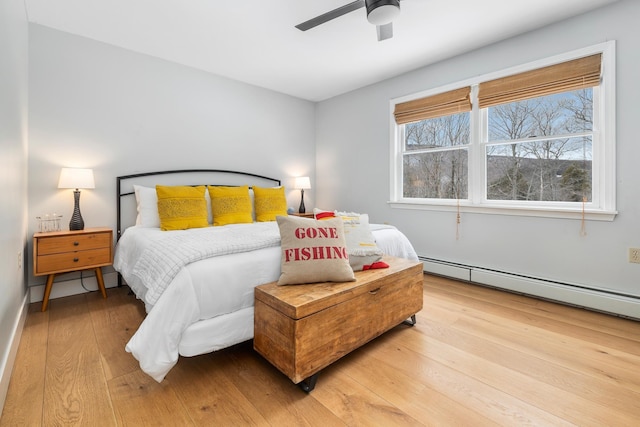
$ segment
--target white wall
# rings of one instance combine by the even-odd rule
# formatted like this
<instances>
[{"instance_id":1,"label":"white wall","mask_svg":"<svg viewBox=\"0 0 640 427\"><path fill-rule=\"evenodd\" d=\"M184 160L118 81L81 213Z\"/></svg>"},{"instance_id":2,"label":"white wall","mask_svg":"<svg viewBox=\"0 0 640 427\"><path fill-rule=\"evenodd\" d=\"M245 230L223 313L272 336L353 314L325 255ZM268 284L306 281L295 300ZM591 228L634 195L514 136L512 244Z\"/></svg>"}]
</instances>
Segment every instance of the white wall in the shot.
<instances>
[{"instance_id":1,"label":"white wall","mask_svg":"<svg viewBox=\"0 0 640 427\"><path fill-rule=\"evenodd\" d=\"M135 173L169 169L200 168L240 170L282 179L285 186L292 187L294 175L309 175L315 181L314 103L245 84L38 25L30 23L29 110L29 234L35 230L35 216L46 213L63 213L66 227L72 213L73 191L56 189L60 167L86 167L94 169L96 189L81 191L81 209L86 226L115 226L116 176ZM299 192L291 191L290 207L299 204ZM29 285L42 284L43 278L29 277ZM307 203L312 207L313 189L305 194ZM59 280L73 279L75 274L68 274Z\"/></svg>"},{"instance_id":2,"label":"white wall","mask_svg":"<svg viewBox=\"0 0 640 427\"><path fill-rule=\"evenodd\" d=\"M623 0L614 4L557 24L504 41L320 103L317 108L317 201L321 208L336 208L368 212L374 222L390 222L406 233L421 256L429 257L577 284L640 296L640 265L627 263L627 248L640 246L640 145L638 138L640 56L638 52L640 4L638 0ZM393 209L388 206L389 190L390 99L451 83L572 50L608 41L617 40L617 206L619 213L613 222L591 221L587 223L587 236L580 236L580 221L463 213L460 238L456 240L456 213ZM424 43L437 43L436 39Z\"/></svg>"},{"instance_id":3,"label":"white wall","mask_svg":"<svg viewBox=\"0 0 640 427\"><path fill-rule=\"evenodd\" d=\"M20 259L25 257L27 209L26 193L27 189L27 105L28 29L25 8L22 0L3 0L0 4L0 181L3 189L0 198L0 413L3 406L12 367L25 313L25 301L26 291L23 268L19 268Z\"/></svg>"}]
</instances>

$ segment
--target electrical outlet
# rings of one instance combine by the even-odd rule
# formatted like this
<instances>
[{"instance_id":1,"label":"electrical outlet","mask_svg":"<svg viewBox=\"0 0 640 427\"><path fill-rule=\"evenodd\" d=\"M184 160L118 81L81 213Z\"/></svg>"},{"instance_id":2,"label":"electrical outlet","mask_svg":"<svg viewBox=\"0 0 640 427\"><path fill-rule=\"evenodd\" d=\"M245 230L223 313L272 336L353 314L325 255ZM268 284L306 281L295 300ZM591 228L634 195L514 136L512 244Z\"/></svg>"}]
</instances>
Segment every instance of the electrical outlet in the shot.
<instances>
[{"instance_id":1,"label":"electrical outlet","mask_svg":"<svg viewBox=\"0 0 640 427\"><path fill-rule=\"evenodd\" d=\"M18 254L18 270L21 270L22 268L22 251L19 251Z\"/></svg>"},{"instance_id":2,"label":"electrical outlet","mask_svg":"<svg viewBox=\"0 0 640 427\"><path fill-rule=\"evenodd\" d=\"M629 248L628 256L630 264L631 263L639 263L640 265L640 248Z\"/></svg>"}]
</instances>

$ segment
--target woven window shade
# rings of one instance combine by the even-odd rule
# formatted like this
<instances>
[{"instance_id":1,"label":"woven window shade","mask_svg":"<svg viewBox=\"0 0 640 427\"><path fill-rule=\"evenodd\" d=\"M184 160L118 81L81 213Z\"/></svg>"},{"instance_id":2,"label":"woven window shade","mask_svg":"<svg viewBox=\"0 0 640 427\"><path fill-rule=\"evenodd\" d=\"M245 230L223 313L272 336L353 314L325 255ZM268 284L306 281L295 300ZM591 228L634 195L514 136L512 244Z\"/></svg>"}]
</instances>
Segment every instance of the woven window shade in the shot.
<instances>
[{"instance_id":1,"label":"woven window shade","mask_svg":"<svg viewBox=\"0 0 640 427\"><path fill-rule=\"evenodd\" d=\"M594 55L522 73L501 78L486 82L480 83L478 97L480 109L488 107L527 99L596 86L600 84L601 70L601 54Z\"/></svg>"},{"instance_id":2,"label":"woven window shade","mask_svg":"<svg viewBox=\"0 0 640 427\"><path fill-rule=\"evenodd\" d=\"M459 113L471 111L470 92L470 87L465 87L459 89L402 103L396 105L394 114L397 124L403 124L438 117Z\"/></svg>"}]
</instances>

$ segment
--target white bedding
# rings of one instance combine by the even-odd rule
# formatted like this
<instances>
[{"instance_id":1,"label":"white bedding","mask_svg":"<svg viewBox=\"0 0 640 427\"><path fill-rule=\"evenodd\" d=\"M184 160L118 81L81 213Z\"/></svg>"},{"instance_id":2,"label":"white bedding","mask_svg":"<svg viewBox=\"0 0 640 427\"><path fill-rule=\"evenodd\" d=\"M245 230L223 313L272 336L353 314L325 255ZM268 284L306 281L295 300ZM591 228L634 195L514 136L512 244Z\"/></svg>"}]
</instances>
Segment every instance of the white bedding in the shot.
<instances>
[{"instance_id":1,"label":"white bedding","mask_svg":"<svg viewBox=\"0 0 640 427\"><path fill-rule=\"evenodd\" d=\"M275 221L249 224L236 224L220 227L197 228L170 232L163 232L156 228L136 228L136 233L125 233L119 243L124 249L118 256L117 262L123 261L123 268L127 260L135 260L128 270L128 284L136 288L136 294L143 294L146 305L153 306L167 287L184 266L201 260L239 253L247 253L265 248L279 246L280 242L279 230ZM130 244L128 240L135 240L135 244Z\"/></svg>"},{"instance_id":2,"label":"white bedding","mask_svg":"<svg viewBox=\"0 0 640 427\"><path fill-rule=\"evenodd\" d=\"M279 244L248 251L209 257L189 263L179 268L164 291L156 298L154 291L148 292L155 285L140 275L141 268L136 265L140 259L145 259L144 252L154 250L154 241L168 243L173 240L164 240L170 235L206 235L215 241L215 234L226 237L246 229L255 231L264 238L274 232L279 236L276 222L267 223L239 224L181 231L164 232L157 228L130 227L123 234L117 245L114 260L114 268L120 272L137 297L143 301L148 314L125 348L140 362L141 369L160 383L177 362L179 355L192 356L218 350L253 338L253 307L255 286L277 280L280 274L280 264L281 250ZM392 226L371 224L371 229L379 248L386 254L416 260L417 256L406 236Z\"/></svg>"}]
</instances>

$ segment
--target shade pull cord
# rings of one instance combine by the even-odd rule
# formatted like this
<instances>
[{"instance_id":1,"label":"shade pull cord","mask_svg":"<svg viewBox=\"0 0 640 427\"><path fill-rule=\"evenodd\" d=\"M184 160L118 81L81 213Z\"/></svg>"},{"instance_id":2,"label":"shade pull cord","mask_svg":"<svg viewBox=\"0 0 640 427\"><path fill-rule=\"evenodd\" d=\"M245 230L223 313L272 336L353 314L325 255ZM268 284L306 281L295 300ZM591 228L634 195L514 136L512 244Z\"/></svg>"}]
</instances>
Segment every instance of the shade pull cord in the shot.
<instances>
[{"instance_id":1,"label":"shade pull cord","mask_svg":"<svg viewBox=\"0 0 640 427\"><path fill-rule=\"evenodd\" d=\"M461 222L460 205L460 201L461 200L457 199L457 206L456 225L456 240L459 240L459 227Z\"/></svg>"},{"instance_id":2,"label":"shade pull cord","mask_svg":"<svg viewBox=\"0 0 640 427\"><path fill-rule=\"evenodd\" d=\"M586 236L587 234L586 229L585 210L585 205L587 200L586 196L583 196L582 201L582 207L581 222L581 226L580 235L582 236Z\"/></svg>"}]
</instances>

